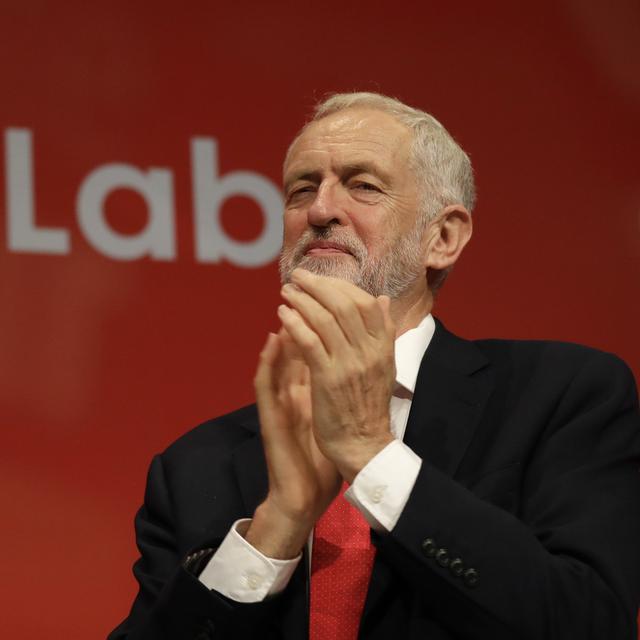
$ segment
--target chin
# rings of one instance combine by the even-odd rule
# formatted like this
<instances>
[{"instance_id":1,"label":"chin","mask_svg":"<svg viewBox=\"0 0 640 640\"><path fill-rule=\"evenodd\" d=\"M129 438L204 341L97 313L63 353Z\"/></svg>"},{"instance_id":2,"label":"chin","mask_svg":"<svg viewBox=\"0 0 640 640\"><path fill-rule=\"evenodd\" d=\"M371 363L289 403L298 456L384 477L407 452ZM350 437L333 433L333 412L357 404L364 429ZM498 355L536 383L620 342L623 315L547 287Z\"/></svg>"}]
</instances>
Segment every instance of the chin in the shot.
<instances>
[{"instance_id":1,"label":"chin","mask_svg":"<svg viewBox=\"0 0 640 640\"><path fill-rule=\"evenodd\" d=\"M309 271L317 275L333 277L349 281L356 284L360 278L360 269L352 255L346 254L329 254L318 256L304 256L294 264L288 265L283 272L283 280L289 281L291 272L296 268L301 268Z\"/></svg>"}]
</instances>

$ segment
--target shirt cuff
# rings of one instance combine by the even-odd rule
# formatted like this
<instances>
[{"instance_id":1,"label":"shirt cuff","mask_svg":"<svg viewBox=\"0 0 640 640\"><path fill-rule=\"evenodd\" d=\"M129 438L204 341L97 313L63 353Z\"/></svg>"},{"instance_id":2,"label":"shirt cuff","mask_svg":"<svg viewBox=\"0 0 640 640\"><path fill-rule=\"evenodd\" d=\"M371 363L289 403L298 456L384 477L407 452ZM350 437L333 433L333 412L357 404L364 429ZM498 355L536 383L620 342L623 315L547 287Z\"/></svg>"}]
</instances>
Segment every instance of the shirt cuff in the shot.
<instances>
[{"instance_id":1,"label":"shirt cuff","mask_svg":"<svg viewBox=\"0 0 640 640\"><path fill-rule=\"evenodd\" d=\"M235 601L244 603L259 602L269 596L277 594L285 589L303 554L291 560L283 560L268 558L246 541L237 531L238 525L250 521L246 518L235 522L219 547L199 576L199 580L206 586Z\"/></svg>"},{"instance_id":2,"label":"shirt cuff","mask_svg":"<svg viewBox=\"0 0 640 640\"><path fill-rule=\"evenodd\" d=\"M354 506L359 509L371 527L376 531L389 532L394 528L409 498L422 464L422 459L400 440L394 440L375 456L369 462L358 474L345 494L345 498Z\"/></svg>"}]
</instances>

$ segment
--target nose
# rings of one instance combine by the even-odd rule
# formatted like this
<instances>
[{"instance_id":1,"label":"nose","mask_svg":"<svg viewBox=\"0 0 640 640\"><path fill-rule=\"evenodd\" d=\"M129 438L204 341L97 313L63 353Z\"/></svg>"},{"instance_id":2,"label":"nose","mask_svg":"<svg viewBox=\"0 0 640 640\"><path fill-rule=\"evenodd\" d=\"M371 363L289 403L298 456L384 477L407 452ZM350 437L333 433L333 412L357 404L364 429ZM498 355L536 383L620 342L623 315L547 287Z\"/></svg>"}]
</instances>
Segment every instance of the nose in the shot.
<instances>
[{"instance_id":1,"label":"nose","mask_svg":"<svg viewBox=\"0 0 640 640\"><path fill-rule=\"evenodd\" d=\"M346 213L343 207L343 203L340 192L340 184L336 182L323 182L319 186L314 199L307 212L308 225L320 227L325 227L334 224L342 225L346 223Z\"/></svg>"}]
</instances>

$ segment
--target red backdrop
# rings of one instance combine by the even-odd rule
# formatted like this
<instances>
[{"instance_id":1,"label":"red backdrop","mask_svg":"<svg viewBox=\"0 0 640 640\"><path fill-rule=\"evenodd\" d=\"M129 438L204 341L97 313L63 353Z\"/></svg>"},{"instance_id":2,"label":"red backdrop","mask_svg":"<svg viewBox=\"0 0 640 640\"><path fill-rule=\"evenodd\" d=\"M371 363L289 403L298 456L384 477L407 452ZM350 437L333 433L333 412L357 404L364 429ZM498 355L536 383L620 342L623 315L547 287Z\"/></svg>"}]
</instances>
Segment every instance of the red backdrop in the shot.
<instances>
[{"instance_id":1,"label":"red backdrop","mask_svg":"<svg viewBox=\"0 0 640 640\"><path fill-rule=\"evenodd\" d=\"M578 341L620 354L640 374L639 320L640 206L637 151L640 133L640 5L632 0L617 3L543 0L529 7L514 2L375 4L327 2L302 10L300 3L182 3L66 3L3 2L0 45L2 154L0 160L0 268L1 272L0 385L4 637L101 638L125 615L136 590L129 568L136 555L131 521L142 496L146 468L151 456L197 422L251 401L254 365L267 331L277 327L278 282L272 241L263 240L283 152L317 98L329 90L382 90L435 113L471 155L480 188L474 240L440 296L436 312L451 329L465 336L537 337ZM195 138L213 155L229 197L221 203L217 238L225 241L217 260L197 252L195 209L211 206L211 193L193 186ZM253 181L258 183L259 201L239 192ZM200 156L201 176L211 169Z\"/></svg>"}]
</instances>

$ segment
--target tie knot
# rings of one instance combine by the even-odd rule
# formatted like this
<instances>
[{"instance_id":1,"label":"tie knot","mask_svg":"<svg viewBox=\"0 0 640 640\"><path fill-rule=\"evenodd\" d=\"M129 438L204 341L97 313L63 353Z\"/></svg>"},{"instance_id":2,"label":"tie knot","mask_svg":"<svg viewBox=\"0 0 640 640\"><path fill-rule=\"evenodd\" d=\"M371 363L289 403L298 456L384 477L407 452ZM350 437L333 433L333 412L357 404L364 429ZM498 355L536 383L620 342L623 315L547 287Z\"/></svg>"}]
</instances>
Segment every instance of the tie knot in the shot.
<instances>
[{"instance_id":1,"label":"tie knot","mask_svg":"<svg viewBox=\"0 0 640 640\"><path fill-rule=\"evenodd\" d=\"M411 400L413 396L412 392L400 384L396 383L392 396L402 399L406 399Z\"/></svg>"}]
</instances>

